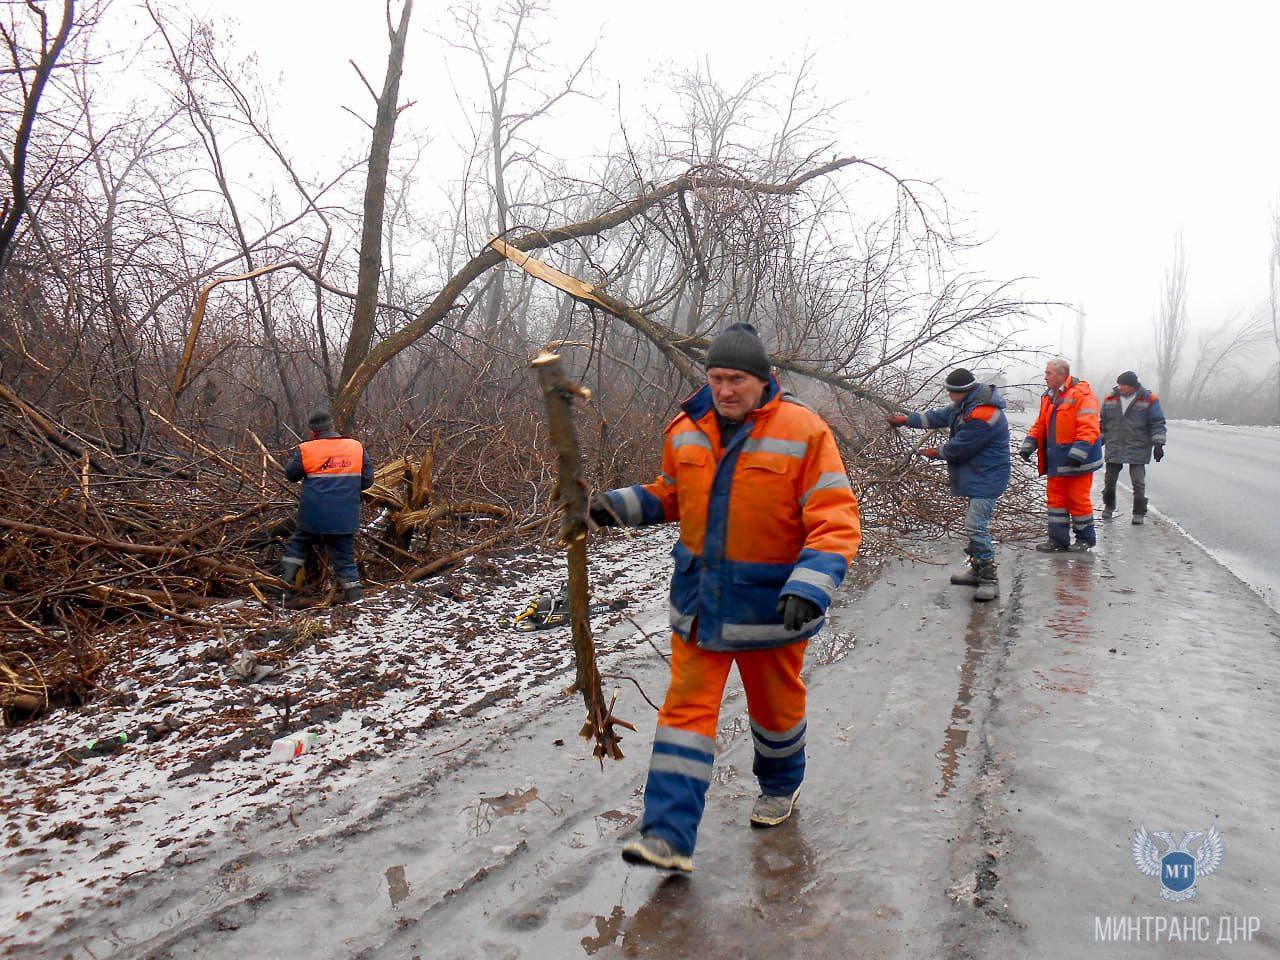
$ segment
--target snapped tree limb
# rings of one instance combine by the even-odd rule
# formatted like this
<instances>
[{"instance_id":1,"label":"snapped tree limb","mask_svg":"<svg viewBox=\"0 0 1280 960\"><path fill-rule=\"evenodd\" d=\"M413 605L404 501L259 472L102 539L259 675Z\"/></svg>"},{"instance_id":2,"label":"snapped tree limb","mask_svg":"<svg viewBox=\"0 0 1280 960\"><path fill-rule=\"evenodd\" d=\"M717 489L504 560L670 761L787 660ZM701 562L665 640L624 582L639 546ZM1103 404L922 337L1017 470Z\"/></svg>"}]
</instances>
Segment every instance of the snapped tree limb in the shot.
<instances>
[{"instance_id":1,"label":"snapped tree limb","mask_svg":"<svg viewBox=\"0 0 1280 960\"><path fill-rule=\"evenodd\" d=\"M634 730L634 726L613 716L613 702L605 706L590 628L586 549L589 532L587 485L582 476L582 460L573 419L572 401L574 396L589 397L588 392L570 382L566 376L559 355L543 351L531 364L536 371L547 412L550 437L556 451L557 469L557 499L563 510L560 539L567 549L569 607L576 666L576 679L571 691L582 692L588 716L580 732L583 739L595 739L594 756L603 764L603 758L623 759L615 725Z\"/></svg>"},{"instance_id":2,"label":"snapped tree limb","mask_svg":"<svg viewBox=\"0 0 1280 960\"><path fill-rule=\"evenodd\" d=\"M778 195L794 194L810 181L853 165L864 165L877 170L883 169L865 160L852 156L836 158L781 182L757 181L721 172L691 170L595 217L543 230L531 230L510 239L507 245L516 250L527 252L544 248L566 241L599 235L641 216L657 205L674 198L683 191L719 189ZM348 416L373 378L391 359L423 336L444 319L467 288L487 271L505 260L503 254L487 244L446 282L440 291L414 319L376 344L342 386L333 406L334 417L340 420Z\"/></svg>"}]
</instances>

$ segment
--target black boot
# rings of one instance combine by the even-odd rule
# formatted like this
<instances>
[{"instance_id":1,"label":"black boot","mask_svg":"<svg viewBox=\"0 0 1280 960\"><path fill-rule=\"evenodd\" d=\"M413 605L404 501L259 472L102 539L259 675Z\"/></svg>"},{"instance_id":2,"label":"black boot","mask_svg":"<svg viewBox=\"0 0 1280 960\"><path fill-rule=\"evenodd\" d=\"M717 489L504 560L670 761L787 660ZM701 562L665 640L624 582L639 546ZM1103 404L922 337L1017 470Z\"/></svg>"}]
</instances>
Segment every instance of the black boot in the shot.
<instances>
[{"instance_id":1,"label":"black boot","mask_svg":"<svg viewBox=\"0 0 1280 960\"><path fill-rule=\"evenodd\" d=\"M304 562L287 557L281 562L279 578L284 582L285 586L272 591L275 600L284 603L294 599L298 576L304 567Z\"/></svg>"},{"instance_id":2,"label":"black boot","mask_svg":"<svg viewBox=\"0 0 1280 960\"><path fill-rule=\"evenodd\" d=\"M1147 498L1143 498L1135 497L1133 503L1133 513L1131 521L1133 525L1140 525L1144 523L1148 504Z\"/></svg>"},{"instance_id":3,"label":"black boot","mask_svg":"<svg viewBox=\"0 0 1280 960\"><path fill-rule=\"evenodd\" d=\"M1102 492L1102 503L1103 507L1102 520L1111 520L1116 514L1117 495L1116 480L1118 476L1118 471L1112 471L1112 465L1108 464L1106 468L1106 475Z\"/></svg>"},{"instance_id":4,"label":"black boot","mask_svg":"<svg viewBox=\"0 0 1280 960\"><path fill-rule=\"evenodd\" d=\"M995 600L999 593L996 564L994 559L980 560L976 565L976 572L980 581L973 600L980 602Z\"/></svg>"},{"instance_id":5,"label":"black boot","mask_svg":"<svg viewBox=\"0 0 1280 960\"><path fill-rule=\"evenodd\" d=\"M343 584L343 603L356 603L362 599L362 587L360 583Z\"/></svg>"}]
</instances>

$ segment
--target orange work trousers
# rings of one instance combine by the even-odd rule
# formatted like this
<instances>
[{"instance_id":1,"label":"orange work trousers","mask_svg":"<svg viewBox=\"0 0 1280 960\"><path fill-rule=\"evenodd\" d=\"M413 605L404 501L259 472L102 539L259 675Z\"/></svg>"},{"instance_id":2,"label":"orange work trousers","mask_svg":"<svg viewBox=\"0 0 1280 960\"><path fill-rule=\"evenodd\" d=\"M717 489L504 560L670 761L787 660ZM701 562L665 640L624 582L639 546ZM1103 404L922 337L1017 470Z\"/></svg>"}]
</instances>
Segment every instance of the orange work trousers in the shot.
<instances>
[{"instance_id":1,"label":"orange work trousers","mask_svg":"<svg viewBox=\"0 0 1280 960\"><path fill-rule=\"evenodd\" d=\"M804 778L806 727L806 688L800 675L807 643L802 641L768 649L734 652L709 652L674 633L671 638L670 685L658 719L646 789L642 834L661 837L685 854L692 855L711 776L720 706L730 669L736 663L745 691L755 753L753 768L763 794L791 795Z\"/></svg>"},{"instance_id":2,"label":"orange work trousers","mask_svg":"<svg viewBox=\"0 0 1280 960\"><path fill-rule=\"evenodd\" d=\"M1077 475L1049 477L1047 481L1047 522L1049 538L1063 546L1069 546L1073 530L1077 541L1091 547L1096 545L1096 535L1091 498L1093 472Z\"/></svg>"}]
</instances>

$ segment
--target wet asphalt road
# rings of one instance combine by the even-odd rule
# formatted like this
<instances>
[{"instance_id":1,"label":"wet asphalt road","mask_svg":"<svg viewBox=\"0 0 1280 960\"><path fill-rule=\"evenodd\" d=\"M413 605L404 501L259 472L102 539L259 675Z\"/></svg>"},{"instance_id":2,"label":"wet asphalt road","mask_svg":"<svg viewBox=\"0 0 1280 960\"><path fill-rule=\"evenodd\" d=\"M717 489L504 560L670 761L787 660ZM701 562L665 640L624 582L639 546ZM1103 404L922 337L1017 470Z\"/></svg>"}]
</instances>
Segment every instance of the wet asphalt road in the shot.
<instances>
[{"instance_id":1,"label":"wet asphalt road","mask_svg":"<svg viewBox=\"0 0 1280 960\"><path fill-rule=\"evenodd\" d=\"M1256 589L1275 608L1280 608L1280 496L1276 493L1280 478L1280 430L1233 433L1230 428L1187 421L1172 421L1169 426L1169 443L1164 461L1148 466L1148 496L1152 507L1166 514ZM1131 504L1127 496L1118 497L1122 520L1127 522Z\"/></svg>"},{"instance_id":2,"label":"wet asphalt road","mask_svg":"<svg viewBox=\"0 0 1280 960\"><path fill-rule=\"evenodd\" d=\"M725 703L715 777L691 877L670 877L622 863L617 853L637 817L654 712L619 678L620 714L642 728L623 743L628 757L601 770L575 736L581 703L558 696L480 721L418 756L407 748L395 768L376 767L358 789L299 815L296 828L265 822L161 878L140 878L133 899L99 911L33 949L32 956L196 958L571 958L575 957L838 958L1276 957L1280 950L1280 825L1275 814L1274 773L1280 763L1280 705L1273 666L1280 651L1278 618L1252 593L1165 523L1108 526L1097 555L1043 557L1021 547L1002 548L1002 600L976 606L940 565L895 562L861 595L848 591L827 635L811 647L809 772L796 817L774 831L749 829L751 744L740 691ZM1130 859L1133 830L1205 830L1213 822L1226 837L1225 863L1186 904L1169 905ZM1259 918L1259 928L1246 943L1099 943L1098 918L1176 916L1224 917ZM664 688L663 662L648 648L605 662L611 677L631 676L657 700Z\"/></svg>"}]
</instances>

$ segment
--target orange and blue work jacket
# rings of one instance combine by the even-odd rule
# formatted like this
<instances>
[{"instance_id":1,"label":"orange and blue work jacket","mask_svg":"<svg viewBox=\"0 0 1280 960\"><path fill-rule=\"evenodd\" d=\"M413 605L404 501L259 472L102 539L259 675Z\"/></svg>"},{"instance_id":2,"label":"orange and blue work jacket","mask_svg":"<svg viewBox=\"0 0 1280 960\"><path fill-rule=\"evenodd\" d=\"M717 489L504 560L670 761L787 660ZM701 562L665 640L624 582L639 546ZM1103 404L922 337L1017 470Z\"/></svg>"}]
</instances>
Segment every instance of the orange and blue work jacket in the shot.
<instances>
[{"instance_id":1,"label":"orange and blue work jacket","mask_svg":"<svg viewBox=\"0 0 1280 960\"><path fill-rule=\"evenodd\" d=\"M1042 396L1038 419L1028 433L1028 441L1034 441L1037 450L1039 474L1052 477L1085 474L1098 470L1103 465L1100 419L1100 405L1089 383L1069 377L1057 392L1046 391Z\"/></svg>"},{"instance_id":2,"label":"orange and blue work jacket","mask_svg":"<svg viewBox=\"0 0 1280 960\"><path fill-rule=\"evenodd\" d=\"M681 537L673 549L675 564L670 591L670 624L685 639L695 632L698 645L711 651L738 651L774 647L809 638L822 627L829 604L861 542L858 505L829 427L816 413L782 394L776 379L771 379L761 406L750 413L740 429L723 445L710 387L703 387L682 404L683 412L666 428L662 473L653 483L612 490L605 495L622 522L631 526L680 521ZM796 595L814 602L822 614L795 631L787 630L777 609L780 596Z\"/></svg>"},{"instance_id":3,"label":"orange and blue work jacket","mask_svg":"<svg viewBox=\"0 0 1280 960\"><path fill-rule=\"evenodd\" d=\"M302 481L298 523L300 529L315 534L353 534L359 531L360 511L360 492L373 484L374 466L358 440L336 436L306 440L294 450L284 469L286 479L292 482Z\"/></svg>"}]
</instances>

